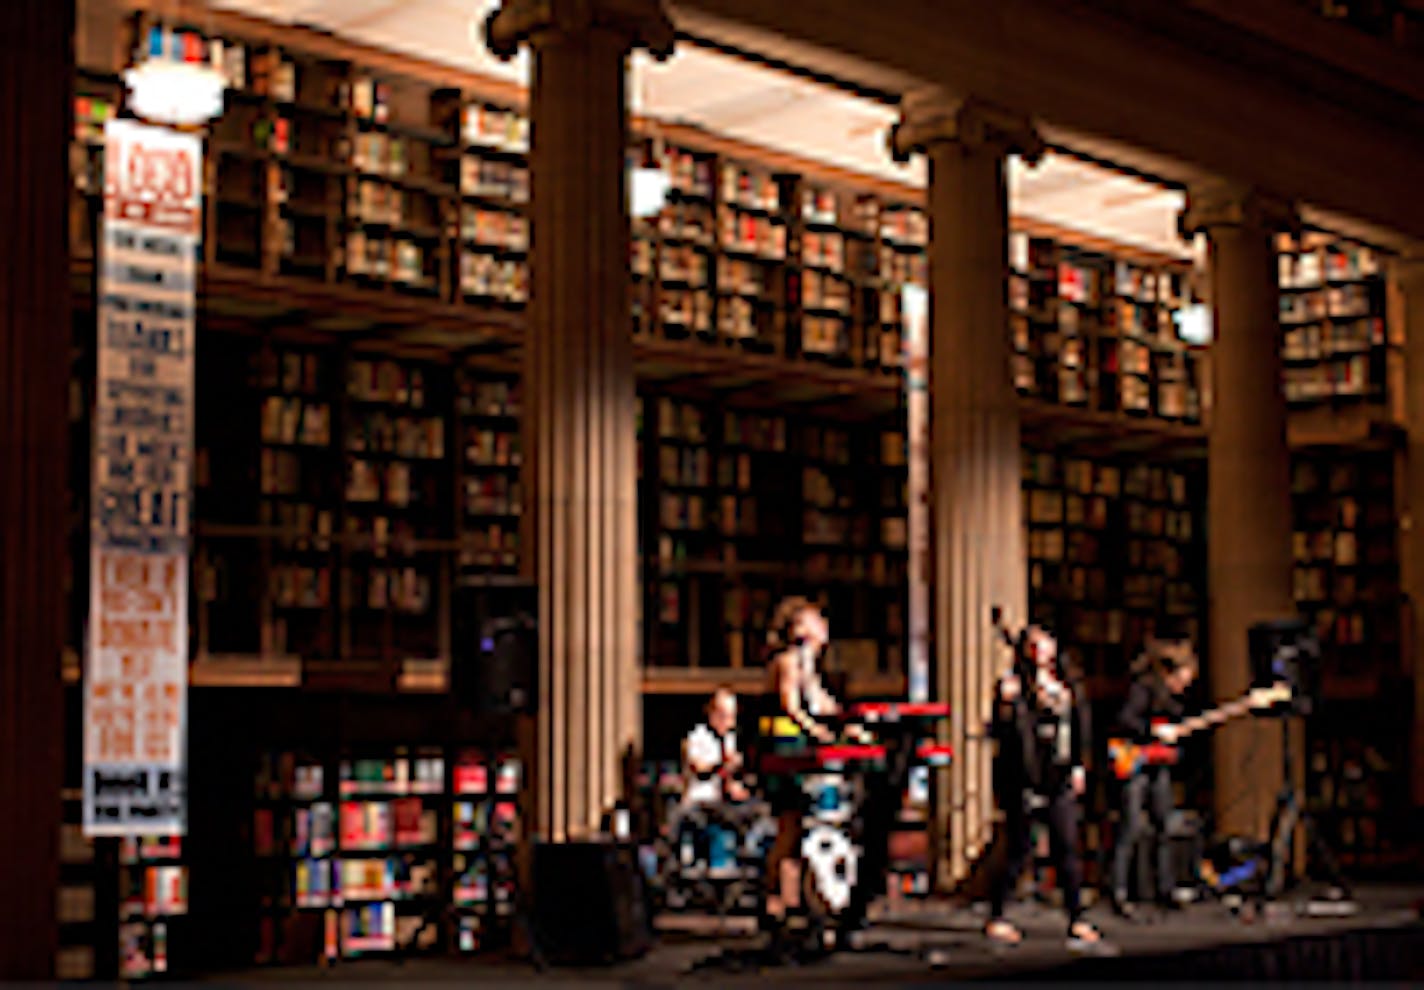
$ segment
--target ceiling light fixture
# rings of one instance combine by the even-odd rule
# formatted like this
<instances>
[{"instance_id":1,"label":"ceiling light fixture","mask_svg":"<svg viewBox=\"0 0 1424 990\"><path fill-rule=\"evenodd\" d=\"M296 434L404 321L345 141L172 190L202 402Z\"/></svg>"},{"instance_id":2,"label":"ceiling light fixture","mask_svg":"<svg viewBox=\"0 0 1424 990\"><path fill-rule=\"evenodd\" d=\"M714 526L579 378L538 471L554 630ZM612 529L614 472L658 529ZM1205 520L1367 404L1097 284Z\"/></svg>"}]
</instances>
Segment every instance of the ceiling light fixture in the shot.
<instances>
[{"instance_id":1,"label":"ceiling light fixture","mask_svg":"<svg viewBox=\"0 0 1424 990\"><path fill-rule=\"evenodd\" d=\"M159 24L150 28L146 58L139 64L123 73L129 96L129 106L136 115L152 123L191 127L199 126L221 115L224 108L224 76L205 58L208 50L199 33L170 31ZM221 59L221 47L215 49L214 58Z\"/></svg>"},{"instance_id":2,"label":"ceiling light fixture","mask_svg":"<svg viewBox=\"0 0 1424 990\"><path fill-rule=\"evenodd\" d=\"M635 53L629 66L631 105L629 109L634 117L644 117L651 132L651 140L646 143L639 159L630 165L628 173L628 198L630 215L637 219L646 219L657 215L667 203L672 182L664 166L664 147L656 122L651 116L645 116L648 107L647 90L647 67L644 60Z\"/></svg>"}]
</instances>

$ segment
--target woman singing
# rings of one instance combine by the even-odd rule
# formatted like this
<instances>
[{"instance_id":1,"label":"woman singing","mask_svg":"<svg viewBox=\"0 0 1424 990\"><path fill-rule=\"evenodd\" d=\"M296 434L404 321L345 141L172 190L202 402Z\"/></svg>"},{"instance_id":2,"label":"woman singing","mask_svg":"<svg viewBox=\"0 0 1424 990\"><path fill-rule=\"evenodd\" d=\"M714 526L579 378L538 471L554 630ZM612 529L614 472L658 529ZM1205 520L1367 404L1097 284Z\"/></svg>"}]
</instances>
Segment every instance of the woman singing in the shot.
<instances>
[{"instance_id":1,"label":"woman singing","mask_svg":"<svg viewBox=\"0 0 1424 990\"><path fill-rule=\"evenodd\" d=\"M1066 666L1053 637L1041 627L1030 626L1017 638L1015 668L1000 678L996 688L993 727L999 746L995 767L995 788L1005 816L1006 862L992 884L991 919L984 930L992 941L1013 946L1022 941L1022 932L1004 917L1005 906L1030 854L1030 828L1034 815L1045 814L1049 826L1053 856L1068 918L1069 947L1086 948L1100 943L1101 934L1081 917L1081 868L1078 852L1078 801L1087 786L1084 758L1089 751L1089 716L1083 691Z\"/></svg>"},{"instance_id":2,"label":"woman singing","mask_svg":"<svg viewBox=\"0 0 1424 990\"><path fill-rule=\"evenodd\" d=\"M821 682L818 661L829 642L829 626L819 607L802 596L784 599L773 613L768 641L767 685L769 697L774 698L771 714L762 721L763 744L776 751L803 748L810 742L831 742L836 736L823 721L840 713L840 707ZM801 885L801 847L805 808L799 781L788 775L777 775L766 781L768 799L778 819L777 837L767 861L767 912L777 924L799 906Z\"/></svg>"}]
</instances>

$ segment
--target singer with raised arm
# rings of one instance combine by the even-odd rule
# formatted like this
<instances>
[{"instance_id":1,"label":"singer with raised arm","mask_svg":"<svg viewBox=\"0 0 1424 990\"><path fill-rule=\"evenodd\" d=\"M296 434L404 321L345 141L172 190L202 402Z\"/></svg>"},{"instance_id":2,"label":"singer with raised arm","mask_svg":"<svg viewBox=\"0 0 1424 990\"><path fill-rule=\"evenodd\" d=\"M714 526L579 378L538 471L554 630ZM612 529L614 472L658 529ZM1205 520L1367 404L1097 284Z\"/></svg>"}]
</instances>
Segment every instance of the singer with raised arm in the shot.
<instances>
[{"instance_id":1,"label":"singer with raised arm","mask_svg":"<svg viewBox=\"0 0 1424 990\"><path fill-rule=\"evenodd\" d=\"M1051 838L1051 849L1068 919L1069 948L1088 949L1101 943L1100 933L1083 918L1080 896L1081 870L1078 849L1079 800L1086 790L1086 756L1090 751L1088 707L1083 690L1060 652L1055 638L1040 626L1029 625L1014 640L1015 663L996 682L992 733L998 745L994 771L995 790L1003 812L1007 857L991 883L991 916L984 933L997 944L1016 945L1022 941L1022 932L1005 917L1005 907L1030 854L1031 824L1038 815L1046 818Z\"/></svg>"},{"instance_id":2,"label":"singer with raised arm","mask_svg":"<svg viewBox=\"0 0 1424 990\"><path fill-rule=\"evenodd\" d=\"M1176 744L1180 736L1180 724L1185 712L1182 697L1198 674L1198 662L1189 642L1149 641L1134 666L1135 676L1116 721L1118 736L1142 747L1157 743L1170 747ZM1135 849L1151 824L1156 836L1156 897L1164 908L1174 907L1170 848L1164 837L1168 821L1175 807L1170 761L1144 762L1121 783L1122 830L1114 852L1111 873L1113 908L1119 915L1131 918L1134 914L1128 891L1129 871Z\"/></svg>"},{"instance_id":3,"label":"singer with raised arm","mask_svg":"<svg viewBox=\"0 0 1424 990\"><path fill-rule=\"evenodd\" d=\"M770 713L761 720L763 742L769 751L781 752L834 741L836 735L829 721L840 714L841 706L822 683L818 662L830 642L828 621L818 606L806 597L794 596L781 601L772 617L768 637L767 696L773 700ZM800 905L804 801L799 780L790 774L770 775L766 783L767 798L778 819L777 837L767 860L767 913L772 921L779 924Z\"/></svg>"}]
</instances>

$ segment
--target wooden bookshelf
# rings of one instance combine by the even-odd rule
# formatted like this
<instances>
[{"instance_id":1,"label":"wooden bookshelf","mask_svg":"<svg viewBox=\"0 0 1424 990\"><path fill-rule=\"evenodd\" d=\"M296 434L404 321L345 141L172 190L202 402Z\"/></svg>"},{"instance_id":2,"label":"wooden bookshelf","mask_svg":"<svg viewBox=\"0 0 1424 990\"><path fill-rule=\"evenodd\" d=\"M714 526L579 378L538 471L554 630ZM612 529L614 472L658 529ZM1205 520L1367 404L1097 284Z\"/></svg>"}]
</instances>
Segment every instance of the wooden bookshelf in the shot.
<instances>
[{"instance_id":1,"label":"wooden bookshelf","mask_svg":"<svg viewBox=\"0 0 1424 990\"><path fill-rule=\"evenodd\" d=\"M779 597L800 590L824 595L836 632L859 672L875 675L902 663L904 630L904 462L902 434L873 427L829 426L765 412L714 406L647 391L641 398L640 497L645 578L645 660L648 667L733 669L759 666L768 617Z\"/></svg>"},{"instance_id":2,"label":"wooden bookshelf","mask_svg":"<svg viewBox=\"0 0 1424 990\"><path fill-rule=\"evenodd\" d=\"M250 359L217 340L219 328L251 342L298 328L321 383L314 391L229 386L208 374L201 394L262 424L253 396L275 408L278 433L211 430L208 491L199 493L200 653L377 664L445 652L439 589L455 578L494 578L517 569L520 501L516 364L485 380L461 364L467 349L516 348L524 332L528 241L528 127L521 90L327 36L219 12L206 23L223 42L229 107L209 135L206 257L199 289L206 353ZM900 411L901 288L927 282L923 192L678 125L639 120L629 157L661 162L674 187L663 211L634 224L631 267L636 366L645 395L700 408L700 436L662 436L650 411L641 444L645 626L653 628L664 605L678 616L675 648L653 633L644 644L647 665L734 667L754 659L768 601L794 584L826 589L841 632L877 639L875 670L892 671L899 661L904 467L882 453ZM1197 575L1182 558L1201 528L1179 529L1185 508L1151 493L1110 496L1069 487L1134 458L1162 465L1202 453L1202 354L1179 341L1174 320L1193 297L1185 264L1019 219L1010 242L1010 327L1027 445L1060 443L1091 466L1054 468L1065 515L1057 524L1064 546L1035 594L1056 602L1054 621L1107 658L1137 634L1094 601L1130 590L1145 615L1195 609L1173 569ZM1304 372L1353 384L1361 356L1345 346L1368 338L1370 383L1397 357L1383 330L1374 256L1355 246L1314 239L1282 246L1283 298L1311 317L1286 331L1288 391ZM123 108L115 65L81 73L76 109L74 237L81 294L89 294L102 121ZM350 369L375 363L430 376L431 405L364 400L347 385ZM826 460L806 429L811 420L848 432L857 473ZM440 456L369 445L392 432L440 423ZM785 446L740 450L727 439L751 416L783 424ZM301 430L326 405L330 437L317 443ZM387 504L395 474L412 479L411 503ZM847 538L840 551L819 544L839 515ZM1110 502L1105 523L1094 507L1070 524L1068 504ZM230 490L249 500L231 513L211 493ZM696 602L700 629L692 638L682 624ZM262 457L272 464L273 490L263 490ZM242 587L258 600L226 609Z\"/></svg>"},{"instance_id":3,"label":"wooden bookshelf","mask_svg":"<svg viewBox=\"0 0 1424 990\"><path fill-rule=\"evenodd\" d=\"M1125 416L1191 424L1201 422L1201 387L1197 353L1178 338L1175 320L1189 300L1186 265L1149 266L1049 238L1016 231L1010 238L1010 333L1014 348L1014 379L1019 393L1060 405Z\"/></svg>"},{"instance_id":4,"label":"wooden bookshelf","mask_svg":"<svg viewBox=\"0 0 1424 990\"><path fill-rule=\"evenodd\" d=\"M1386 326L1386 294L1381 257L1369 247L1314 233L1298 238L1283 237L1278 244L1281 325L1283 342L1284 386L1287 400L1295 409L1355 404L1386 405L1390 381L1397 381L1396 367L1403 359Z\"/></svg>"},{"instance_id":5,"label":"wooden bookshelf","mask_svg":"<svg viewBox=\"0 0 1424 990\"><path fill-rule=\"evenodd\" d=\"M1204 561L1201 544L1201 493L1193 488L1200 483L1188 466L1151 465L1122 459L1101 459L1030 450L1024 456L1024 494L1029 566L1030 611L1034 620L1052 627L1075 654L1091 683L1107 694L1124 685L1131 662L1147 637L1155 634L1188 635L1199 642Z\"/></svg>"},{"instance_id":6,"label":"wooden bookshelf","mask_svg":"<svg viewBox=\"0 0 1424 990\"><path fill-rule=\"evenodd\" d=\"M513 927L516 875L514 859L520 836L519 800L524 781L520 760L509 752L468 747L424 746L366 749L332 761L290 752L265 754L259 766L252 833L259 908L257 964L307 964L403 954L473 954L509 944Z\"/></svg>"},{"instance_id":7,"label":"wooden bookshelf","mask_svg":"<svg viewBox=\"0 0 1424 990\"><path fill-rule=\"evenodd\" d=\"M349 347L327 336L291 332L263 337L209 332L199 353L199 378L207 400L199 412L196 650L201 658L236 657L303 660L311 673L317 666L367 669L386 690L405 660L449 658L448 597L455 578L507 576L519 570L519 396L516 378L471 359L415 359L365 344Z\"/></svg>"},{"instance_id":8,"label":"wooden bookshelf","mask_svg":"<svg viewBox=\"0 0 1424 990\"><path fill-rule=\"evenodd\" d=\"M1400 670L1401 612L1394 454L1387 450L1356 452L1297 452L1293 462L1294 568L1293 594L1298 607L1313 620L1323 648L1326 687L1364 678L1377 685L1379 677Z\"/></svg>"}]
</instances>

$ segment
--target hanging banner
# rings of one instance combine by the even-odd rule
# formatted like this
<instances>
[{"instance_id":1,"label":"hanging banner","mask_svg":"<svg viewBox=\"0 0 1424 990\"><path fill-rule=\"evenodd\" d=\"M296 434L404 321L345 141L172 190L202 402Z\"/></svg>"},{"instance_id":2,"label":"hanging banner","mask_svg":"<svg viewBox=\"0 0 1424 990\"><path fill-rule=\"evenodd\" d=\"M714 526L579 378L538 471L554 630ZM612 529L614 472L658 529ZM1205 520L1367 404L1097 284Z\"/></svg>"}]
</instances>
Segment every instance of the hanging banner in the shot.
<instances>
[{"instance_id":1,"label":"hanging banner","mask_svg":"<svg viewBox=\"0 0 1424 990\"><path fill-rule=\"evenodd\" d=\"M201 140L197 137L119 119L106 123L104 214L98 281L97 364L91 515L91 587L85 675L84 830L90 836L186 834L185 770L188 649L188 567L194 408L195 283L201 232Z\"/></svg>"},{"instance_id":2,"label":"hanging banner","mask_svg":"<svg viewBox=\"0 0 1424 990\"><path fill-rule=\"evenodd\" d=\"M930 598L929 415L929 296L926 287L906 283L901 294L905 378L908 473L907 501L908 507L908 697L911 702L926 702L930 696Z\"/></svg>"}]
</instances>

